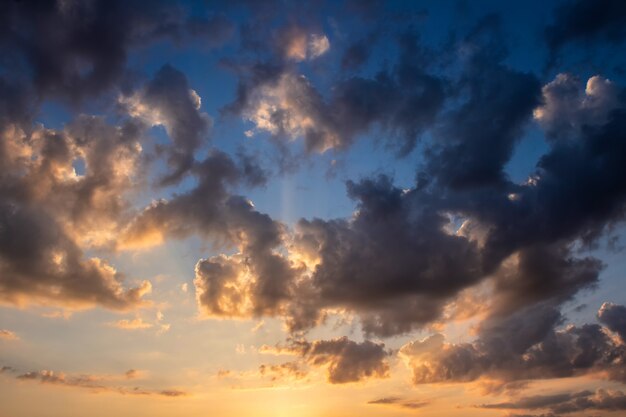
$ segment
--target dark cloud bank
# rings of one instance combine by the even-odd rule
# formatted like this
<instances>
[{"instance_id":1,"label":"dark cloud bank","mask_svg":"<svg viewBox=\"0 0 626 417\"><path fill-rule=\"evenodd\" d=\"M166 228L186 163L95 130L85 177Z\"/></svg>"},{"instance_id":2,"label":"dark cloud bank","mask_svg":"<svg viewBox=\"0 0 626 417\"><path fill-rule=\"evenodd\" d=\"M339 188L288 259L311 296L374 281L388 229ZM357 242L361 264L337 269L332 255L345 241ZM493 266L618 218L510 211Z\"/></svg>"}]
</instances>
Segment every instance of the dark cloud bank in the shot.
<instances>
[{"instance_id":1,"label":"dark cloud bank","mask_svg":"<svg viewBox=\"0 0 626 417\"><path fill-rule=\"evenodd\" d=\"M308 153L347 149L367 131L380 132L386 144L404 157L422 143L426 157L409 189L398 188L387 175L347 182L347 191L357 208L351 219L301 219L293 231L260 211L236 190L265 183L268 173L255 159L243 154L232 156L213 148L201 159L198 151L208 149L212 119L202 111L200 99L182 72L166 64L147 82L132 82L126 64L130 49L166 38L174 42L205 36L218 45L236 29L223 17L195 19L172 3L98 2L83 3L4 2L0 46L3 52L0 107L0 301L11 303L36 300L67 305L99 305L114 309L136 308L150 287L148 282L127 289L120 274L105 261L86 254L93 247L126 250L199 235L231 251L198 261L194 283L199 310L211 317L282 317L297 343L290 347L304 363L328 367L328 381L341 384L389 374L385 345L368 340L358 343L345 338L309 342L301 337L335 311L357 316L366 337L382 338L407 333L446 318L446 307L459 303L462 293L486 285L490 294L482 300L486 316L473 343L447 344L440 335L407 344L401 351L412 368L414 383L470 381L485 377L508 381L566 377L601 371L608 379L625 382L625 307L604 303L597 316L600 323L569 327L559 308L581 291L596 286L604 264L579 249L592 247L624 219L626 204L626 110L623 87L598 75L585 82L568 73L546 80L508 66L499 17L487 15L465 35L452 37L444 52L425 45L415 33L404 31L393 38L398 51L397 61L371 76L355 75L353 68L367 59L357 45L348 48L330 94L323 94L299 72L300 64L325 59L328 48L320 25L279 22L275 29L258 32L270 51L263 53L247 34L273 17L271 9L251 5L251 19L239 31L243 61L228 63L240 80L237 95L224 112L248 119L257 131L269 131L275 143L303 139ZM544 37L551 55L572 43L598 39L621 43L624 11L619 2L604 2L610 11L594 13L589 23L572 30L591 2L564 3ZM148 127L163 125L171 141L156 150L169 169L157 182L156 189L190 179L192 184L143 208L133 207L128 196L139 185L148 161L140 155ZM118 124L84 114L60 130L32 125L32 114L43 99L56 98L78 105L87 99L111 96L123 111ZM484 405L489 408L544 408L556 413L620 408L622 393L599 391L554 398L524 398L519 403ZM505 168L530 122L540 124L549 147L526 182L518 184L508 179ZM84 161L85 174L75 173L76 160Z\"/></svg>"}]
</instances>

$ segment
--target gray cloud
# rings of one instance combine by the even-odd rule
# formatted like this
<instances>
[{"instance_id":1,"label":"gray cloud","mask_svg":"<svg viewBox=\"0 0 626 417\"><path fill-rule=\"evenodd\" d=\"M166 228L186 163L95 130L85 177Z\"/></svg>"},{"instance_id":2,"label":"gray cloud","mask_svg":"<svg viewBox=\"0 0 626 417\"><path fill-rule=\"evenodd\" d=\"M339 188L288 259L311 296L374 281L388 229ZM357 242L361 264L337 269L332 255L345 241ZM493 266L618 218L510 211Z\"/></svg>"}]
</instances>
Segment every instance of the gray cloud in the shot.
<instances>
[{"instance_id":1,"label":"gray cloud","mask_svg":"<svg viewBox=\"0 0 626 417\"><path fill-rule=\"evenodd\" d=\"M160 180L161 185L170 185L178 183L187 172L191 169L195 162L194 152L208 141L208 137L212 122L211 118L205 113L200 111L201 99L195 91L191 89L184 74L169 65L165 65L157 72L152 80L148 82L143 89L121 99L122 104L126 107L129 114L140 119L149 125L163 125L172 141L172 146L158 148L166 153L168 162L172 171Z\"/></svg>"},{"instance_id":2,"label":"gray cloud","mask_svg":"<svg viewBox=\"0 0 626 417\"><path fill-rule=\"evenodd\" d=\"M317 367L326 367L328 382L338 384L357 382L371 378L384 378L389 376L389 365L387 359L391 353L386 351L383 343L377 343L367 340L359 343L351 340L344 336L344 337L327 340L317 340L312 342L302 339L291 339L287 345L274 348L265 347L262 351L266 353L291 354L301 357L306 364Z\"/></svg>"},{"instance_id":3,"label":"gray cloud","mask_svg":"<svg viewBox=\"0 0 626 417\"><path fill-rule=\"evenodd\" d=\"M180 397L189 396L187 392L175 389L157 390L145 389L138 387L131 387L119 385L115 385L116 376L104 375L69 375L62 372L56 372L48 370L42 370L38 371L33 371L21 374L16 376L16 380L38 382L42 384L47 384L88 390L94 392L108 392L117 393L123 395Z\"/></svg>"},{"instance_id":4,"label":"gray cloud","mask_svg":"<svg viewBox=\"0 0 626 417\"><path fill-rule=\"evenodd\" d=\"M609 379L624 382L624 363L626 348L609 337L606 330L597 324L588 324L578 327L571 325L559 330L555 329L564 321L561 315L553 306L544 304L530 307L503 318L495 316L481 324L478 338L475 342L452 345L445 343L443 336L437 335L405 345L400 351L413 369L413 383L454 382L472 381L482 377L507 381L568 377L601 371L605 372Z\"/></svg>"},{"instance_id":5,"label":"gray cloud","mask_svg":"<svg viewBox=\"0 0 626 417\"><path fill-rule=\"evenodd\" d=\"M515 409L532 410L543 409L548 410L557 415L590 410L613 411L617 411L626 410L626 396L623 392L603 389L599 389L594 392L588 391L584 391L551 395L543 395L528 397L523 397L511 402L488 404L481 405L480 408L491 409Z\"/></svg>"},{"instance_id":6,"label":"gray cloud","mask_svg":"<svg viewBox=\"0 0 626 417\"><path fill-rule=\"evenodd\" d=\"M461 63L464 67L455 89L461 104L455 106L445 114L436 132L437 141L429 152L428 173L435 176L443 185L458 188L472 187L505 182L504 166L512 156L515 144L521 139L525 123L529 120L533 108L540 103L540 82L534 75L509 68L503 62L507 55L502 39L501 21L497 15L489 15L480 21L472 31L455 46L464 52L464 58Z\"/></svg>"},{"instance_id":7,"label":"gray cloud","mask_svg":"<svg viewBox=\"0 0 626 417\"><path fill-rule=\"evenodd\" d=\"M547 42L554 63L564 47L575 44L582 45L592 45L598 42L608 42L614 44L620 44L626 37L625 25L626 21L626 8L623 2L616 0L603 0L599 1L581 0L565 1L554 10L554 20L552 24L545 28L544 36Z\"/></svg>"},{"instance_id":8,"label":"gray cloud","mask_svg":"<svg viewBox=\"0 0 626 417\"><path fill-rule=\"evenodd\" d=\"M374 400L368 401L368 404L377 405L383 405L396 406L401 408L412 409L416 409L424 407L430 404L426 401L412 401L397 397L384 397Z\"/></svg>"}]
</instances>

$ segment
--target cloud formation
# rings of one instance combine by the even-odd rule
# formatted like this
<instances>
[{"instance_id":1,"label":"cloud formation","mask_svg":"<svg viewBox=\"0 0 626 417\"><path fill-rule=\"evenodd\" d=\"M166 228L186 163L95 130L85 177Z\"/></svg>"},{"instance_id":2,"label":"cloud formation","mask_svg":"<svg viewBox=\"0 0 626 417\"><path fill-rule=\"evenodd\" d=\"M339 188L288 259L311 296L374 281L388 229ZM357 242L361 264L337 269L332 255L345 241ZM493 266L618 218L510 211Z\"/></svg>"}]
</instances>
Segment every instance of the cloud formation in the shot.
<instances>
[{"instance_id":1,"label":"cloud formation","mask_svg":"<svg viewBox=\"0 0 626 417\"><path fill-rule=\"evenodd\" d=\"M554 414L559 415L591 410L598 411L619 411L626 410L626 396L622 391L599 389L594 392L588 391L583 391L551 395L541 395L529 397L523 397L511 402L485 404L478 407L488 409L512 409L535 410L548 410Z\"/></svg>"},{"instance_id":2,"label":"cloud formation","mask_svg":"<svg viewBox=\"0 0 626 417\"><path fill-rule=\"evenodd\" d=\"M318 340L310 342L303 339L291 340L287 346L267 347L261 349L262 353L290 354L299 356L307 365L326 368L328 382L332 384L341 384L361 381L371 378L385 378L389 376L389 365L387 360L390 355L382 343L377 343L367 340L359 343L351 340L344 336L344 337L327 340ZM293 366L289 364L288 368L292 370Z\"/></svg>"},{"instance_id":3,"label":"cloud formation","mask_svg":"<svg viewBox=\"0 0 626 417\"><path fill-rule=\"evenodd\" d=\"M115 126L108 125L99 117L82 116L62 130L39 128L26 132L16 125L7 124L2 134L0 196L0 300L5 303L21 304L33 301L74 306L100 305L114 309L127 309L141 304L141 297L150 291L150 283L145 281L135 288L125 289L122 284L122 275L103 259L85 256L84 249L108 246L128 213L129 206L123 195L134 188L141 146L138 141L139 130L131 123ZM78 173L75 166L83 164L84 172Z\"/></svg>"},{"instance_id":4,"label":"cloud formation","mask_svg":"<svg viewBox=\"0 0 626 417\"><path fill-rule=\"evenodd\" d=\"M434 335L420 341L410 342L399 351L412 370L414 384L445 382L466 382L486 377L507 382L518 380L560 378L602 372L611 380L624 382L626 346L610 337L608 329L596 324L586 324L579 327L572 325L557 330L563 319L559 311L550 305L539 305L522 310L504 318L492 318L482 323L479 330L478 339L471 343L446 344L443 335Z\"/></svg>"},{"instance_id":5,"label":"cloud formation","mask_svg":"<svg viewBox=\"0 0 626 417\"><path fill-rule=\"evenodd\" d=\"M150 126L164 126L172 142L171 146L158 148L167 153L167 161L172 170L160 180L160 185L170 185L178 183L187 172L191 169L195 162L194 152L207 142L209 132L213 120L205 113L200 111L201 105L201 98L194 90L189 87L187 79L184 74L169 65L165 65L157 72L152 80L147 83L145 87L129 96L119 99L130 115L137 118Z\"/></svg>"},{"instance_id":6,"label":"cloud formation","mask_svg":"<svg viewBox=\"0 0 626 417\"><path fill-rule=\"evenodd\" d=\"M24 381L38 382L44 384L73 388L85 389L95 393L106 392L117 393L122 395L143 396L170 397L184 397L190 395L187 392L175 389L166 389L160 390L146 389L139 387L126 386L113 384L116 378L108 375L71 375L61 372L56 372L49 370L42 370L38 371L32 371L15 376L17 380Z\"/></svg>"}]
</instances>

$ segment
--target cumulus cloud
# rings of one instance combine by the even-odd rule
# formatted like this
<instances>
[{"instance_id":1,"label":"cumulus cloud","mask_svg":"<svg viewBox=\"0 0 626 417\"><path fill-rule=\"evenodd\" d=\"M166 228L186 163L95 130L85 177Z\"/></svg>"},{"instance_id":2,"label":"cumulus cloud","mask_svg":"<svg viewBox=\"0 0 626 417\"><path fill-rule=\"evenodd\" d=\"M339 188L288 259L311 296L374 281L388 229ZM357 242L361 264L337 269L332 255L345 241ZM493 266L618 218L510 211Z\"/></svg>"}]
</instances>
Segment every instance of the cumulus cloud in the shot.
<instances>
[{"instance_id":1,"label":"cumulus cloud","mask_svg":"<svg viewBox=\"0 0 626 417\"><path fill-rule=\"evenodd\" d=\"M626 343L626 307L607 302L602 305L597 315L600 322L613 332L617 333L620 337L622 341Z\"/></svg>"},{"instance_id":2,"label":"cumulus cloud","mask_svg":"<svg viewBox=\"0 0 626 417\"><path fill-rule=\"evenodd\" d=\"M138 142L139 129L131 123L115 126L108 125L99 117L81 116L62 130L38 128L28 132L15 125L7 125L2 133L0 149L1 170L0 193L0 300L5 303L17 304L35 301L60 305L81 306L100 305L114 309L127 309L141 304L141 297L150 291L150 283L145 281L135 288L125 289L122 284L123 276L103 259L85 256L84 248L108 246L129 213L129 206L124 194L133 189L141 147ZM84 173L77 173L75 167L78 160L84 165Z\"/></svg>"},{"instance_id":3,"label":"cumulus cloud","mask_svg":"<svg viewBox=\"0 0 626 417\"><path fill-rule=\"evenodd\" d=\"M434 335L422 340L408 343L400 351L413 373L414 384L445 382L468 382L484 377L507 382L512 381L569 377L591 373L603 372L608 379L624 382L626 350L624 345L609 337L607 329L597 324L586 324L579 327L571 325L558 329L564 320L559 311L552 306L544 304L530 307L503 318L493 317L481 323L477 340L471 343L447 344L443 335Z\"/></svg>"},{"instance_id":4,"label":"cumulus cloud","mask_svg":"<svg viewBox=\"0 0 626 417\"><path fill-rule=\"evenodd\" d=\"M274 63L253 65L241 72L241 77L237 100L226 108L253 123L257 131L268 132L276 138L291 140L303 138L307 152L323 152L329 149L345 149L353 143L357 136L374 127L380 127L387 133L389 145L404 155L412 150L421 134L432 125L444 101L442 80L430 73L428 65L429 51L421 45L415 37L408 35L402 38L399 62L392 70L379 72L374 78L352 77L339 81L333 86L331 98L325 99L311 82L292 67Z\"/></svg>"},{"instance_id":5,"label":"cumulus cloud","mask_svg":"<svg viewBox=\"0 0 626 417\"><path fill-rule=\"evenodd\" d=\"M550 137L567 137L577 133L585 126L597 126L606 123L610 112L619 106L619 88L609 80L597 75L588 79L584 91L579 79L572 75L567 73L557 75L555 79L542 87L543 104L534 110L534 117L546 131Z\"/></svg>"},{"instance_id":6,"label":"cumulus cloud","mask_svg":"<svg viewBox=\"0 0 626 417\"><path fill-rule=\"evenodd\" d=\"M327 340L318 340L311 342L301 339L291 339L287 346L268 347L261 349L261 353L290 354L301 357L305 363L311 366L326 368L328 383L339 384L362 381L371 378L384 378L389 376L389 365L387 360L390 354L384 347L383 343L377 343L367 340L359 343L344 337Z\"/></svg>"}]
</instances>

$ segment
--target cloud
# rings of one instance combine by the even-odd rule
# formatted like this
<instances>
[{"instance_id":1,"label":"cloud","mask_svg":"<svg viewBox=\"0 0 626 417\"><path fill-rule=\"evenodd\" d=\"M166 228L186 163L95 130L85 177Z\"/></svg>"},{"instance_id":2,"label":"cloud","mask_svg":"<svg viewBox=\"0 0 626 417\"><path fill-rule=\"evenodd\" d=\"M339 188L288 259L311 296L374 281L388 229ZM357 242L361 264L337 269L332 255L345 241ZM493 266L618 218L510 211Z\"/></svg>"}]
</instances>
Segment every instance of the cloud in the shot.
<instances>
[{"instance_id":1,"label":"cloud","mask_svg":"<svg viewBox=\"0 0 626 417\"><path fill-rule=\"evenodd\" d=\"M127 330L132 330L145 329L153 327L153 323L148 323L144 321L140 318L136 318L134 319L122 319L112 323L110 325L117 328Z\"/></svg>"},{"instance_id":2,"label":"cloud","mask_svg":"<svg viewBox=\"0 0 626 417\"><path fill-rule=\"evenodd\" d=\"M522 397L514 401L510 402L487 404L479 406L480 408L491 409L513 409L534 410L541 409L548 410L559 415L591 410L614 411L626 410L626 395L621 391L599 389L594 392L588 391L583 391L551 395L541 395L529 397Z\"/></svg>"},{"instance_id":3,"label":"cloud","mask_svg":"<svg viewBox=\"0 0 626 417\"><path fill-rule=\"evenodd\" d=\"M415 192L405 193L392 185L389 178L382 176L377 179L348 184L349 193L357 202L357 214L349 221L338 220L326 221L316 219L312 221L303 220L299 221L295 244L300 251L309 251L318 259L310 280L316 298L302 300L306 303L317 303L317 310L336 307L349 309L360 315L365 332L383 336L387 336L408 331L434 320L439 316L446 301L460 290L477 282L482 276L477 245L464 237L447 234L444 229L449 220L428 203L429 196ZM307 317L295 316L295 327L306 327ZM422 205L414 204L419 199Z\"/></svg>"},{"instance_id":4,"label":"cloud","mask_svg":"<svg viewBox=\"0 0 626 417\"><path fill-rule=\"evenodd\" d=\"M586 324L579 327L572 325L557 330L563 319L559 311L550 305L543 304L529 307L506 317L493 317L481 323L478 333L478 339L470 343L446 344L442 335L434 335L420 341L411 342L401 348L400 353L406 360L413 373L414 384L445 382L466 382L485 377L506 382L525 380L559 378L602 372L611 380L624 382L626 346L610 338L607 330L596 324Z\"/></svg>"},{"instance_id":5,"label":"cloud","mask_svg":"<svg viewBox=\"0 0 626 417\"><path fill-rule=\"evenodd\" d=\"M542 87L543 103L533 111L534 117L544 129L550 137L560 138L575 135L586 126L597 126L606 123L610 112L619 106L619 89L613 82L598 75L589 78L586 84L586 88L582 91L580 80L570 74L558 74L555 79Z\"/></svg>"},{"instance_id":6,"label":"cloud","mask_svg":"<svg viewBox=\"0 0 626 417\"><path fill-rule=\"evenodd\" d=\"M511 157L516 143L521 139L524 125L530 118L534 107L539 104L540 92L540 81L533 75L510 68L503 63L506 53L502 38L501 20L495 15L489 15L477 23L471 32L459 42L459 47L463 52L463 69L455 88L460 103L444 114L443 119L435 132L438 140L428 152L428 174L433 176L444 186L463 188L501 183L507 179L503 168Z\"/></svg>"},{"instance_id":7,"label":"cloud","mask_svg":"<svg viewBox=\"0 0 626 417\"><path fill-rule=\"evenodd\" d=\"M359 135L374 127L381 127L387 134L388 144L402 154L406 154L413 149L419 136L434 123L435 117L443 105L444 97L442 80L428 72L429 51L421 45L415 37L407 35L402 38L399 62L391 71L380 71L374 78L352 77L339 81L333 85L331 96L327 100L307 78L297 73L293 67L277 63L258 63L239 69L240 81L237 98L225 111L237 114L254 124L256 131L267 132L276 139L290 141L302 138L308 153L324 152L330 149L344 149L350 146Z\"/></svg>"},{"instance_id":8,"label":"cloud","mask_svg":"<svg viewBox=\"0 0 626 417\"><path fill-rule=\"evenodd\" d=\"M19 338L14 332L4 329L0 329L0 339L11 340L19 340Z\"/></svg>"},{"instance_id":9,"label":"cloud","mask_svg":"<svg viewBox=\"0 0 626 417\"><path fill-rule=\"evenodd\" d=\"M416 409L424 407L430 404L426 401L418 402L420 401L412 401L397 397L384 397L374 400L368 401L368 404L377 405L381 405L396 406L401 408L410 409Z\"/></svg>"},{"instance_id":10,"label":"cloud","mask_svg":"<svg viewBox=\"0 0 626 417\"><path fill-rule=\"evenodd\" d=\"M384 348L384 344L366 340L359 343L344 337L327 340L318 340L311 342L304 340L291 340L287 346L277 346L276 348L262 349L265 353L292 354L301 357L308 365L318 367L326 367L328 383L339 384L357 382L371 378L386 378L389 374L389 365L387 361L389 354Z\"/></svg>"},{"instance_id":11,"label":"cloud","mask_svg":"<svg viewBox=\"0 0 626 417\"><path fill-rule=\"evenodd\" d=\"M129 96L120 97L120 102L126 109L130 116L138 118L150 126L164 126L172 142L171 146L167 146L159 149L166 152L168 163L173 170L163 177L160 182L162 186L176 184L191 169L195 162L194 154L208 139L209 132L212 125L212 119L205 113L200 111L201 105L201 98L194 90L189 87L186 76L175 68L165 65L157 72L152 80L142 89Z\"/></svg>"},{"instance_id":12,"label":"cloud","mask_svg":"<svg viewBox=\"0 0 626 417\"><path fill-rule=\"evenodd\" d=\"M601 307L597 314L598 320L613 332L617 333L621 337L622 342L626 343L626 307L606 302Z\"/></svg>"},{"instance_id":13,"label":"cloud","mask_svg":"<svg viewBox=\"0 0 626 417\"><path fill-rule=\"evenodd\" d=\"M625 24L626 20L626 8L623 2L612 0L593 1L589 0L566 1L554 9L554 20L552 24L545 28L544 36L554 60L565 46L576 44L581 45L592 45L596 42L606 42L614 44L620 44L626 36Z\"/></svg>"},{"instance_id":14,"label":"cloud","mask_svg":"<svg viewBox=\"0 0 626 417\"><path fill-rule=\"evenodd\" d=\"M492 291L482 312L495 319L505 317L534 305L549 305L558 310L560 304L573 298L579 291L595 287L604 265L597 258L582 255L574 249L578 245L590 248L608 228L623 219L626 186L623 182L626 157L620 144L625 132L621 107L611 112L603 123L580 131L576 140L553 141L527 182L517 185L498 173L487 182L441 187L441 167L417 175L414 188L400 189L386 176L347 183L348 193L356 202L356 211L350 219L300 219L293 233L277 233L270 252L275 261L279 249L284 273L278 274L282 293L264 314L282 317L291 331L305 331L323 322L329 311L342 310L356 315L365 333L385 337L417 329L442 318L446 307L457 302L462 291L489 282ZM267 302L255 297L256 278L240 253L229 257L214 257L200 272L199 291L214 308L210 314L252 318L263 310L254 305ZM517 132L522 119L529 117L536 101L530 99L518 122L506 121L506 131ZM469 59L492 63L495 47L488 52L472 52ZM513 74L496 62L496 71L505 77L531 79L521 74ZM481 159L484 147L464 140ZM476 106L491 115L499 112L501 106L488 107ZM493 166L500 172L507 156ZM509 137L514 144L518 137L516 133ZM487 90L478 87L476 95ZM492 138L502 137L503 130Z\"/></svg>"},{"instance_id":15,"label":"cloud","mask_svg":"<svg viewBox=\"0 0 626 417\"><path fill-rule=\"evenodd\" d=\"M129 309L142 304L141 297L151 291L150 283L146 281L133 288L125 289L122 283L124 276L102 258L86 256L84 250L106 248L110 245L130 212L130 204L125 197L136 186L135 179L141 170L139 160L141 152L139 141L141 130L131 122L116 126L107 124L102 117L80 116L60 130L48 129L41 126L25 130L14 124L5 124L0 139L0 274L0 301L9 304L45 303L59 306L82 307L97 305L119 310Z\"/></svg>"},{"instance_id":16,"label":"cloud","mask_svg":"<svg viewBox=\"0 0 626 417\"><path fill-rule=\"evenodd\" d=\"M42 370L23 373L15 378L21 381L39 382L44 384L83 389L96 393L105 392L117 393L122 395L166 397L182 397L190 395L187 392L175 389L155 390L123 385L115 385L116 377L108 375L90 375L86 374L78 375L74 375L48 370ZM128 372L124 375L128 376Z\"/></svg>"},{"instance_id":17,"label":"cloud","mask_svg":"<svg viewBox=\"0 0 626 417\"><path fill-rule=\"evenodd\" d=\"M0 35L0 48L11 64L7 66L12 78L24 79L26 74L33 78L27 81L32 84L39 97L59 97L78 104L92 97L101 95L127 81L130 73L126 67L128 57L135 48L166 39L178 41L195 38L210 46L217 46L226 41L232 31L231 25L222 17L205 18L201 16L190 18L180 4L159 0L150 3L96 0L87 2L77 2L9 3L3 4L1 25L5 28Z\"/></svg>"},{"instance_id":18,"label":"cloud","mask_svg":"<svg viewBox=\"0 0 626 417\"><path fill-rule=\"evenodd\" d=\"M327 52L330 48L330 42L327 36L323 34L312 33L308 33L306 28L295 26L288 26L278 31L275 40L277 49L281 51L282 56L287 60L291 60L297 62L308 60L314 60Z\"/></svg>"},{"instance_id":19,"label":"cloud","mask_svg":"<svg viewBox=\"0 0 626 417\"><path fill-rule=\"evenodd\" d=\"M259 368L259 373L263 376L270 377L271 381L298 380L306 378L308 374L308 371L302 367L300 363L291 361L293 362L287 362L275 365L268 365L262 364Z\"/></svg>"}]
</instances>

